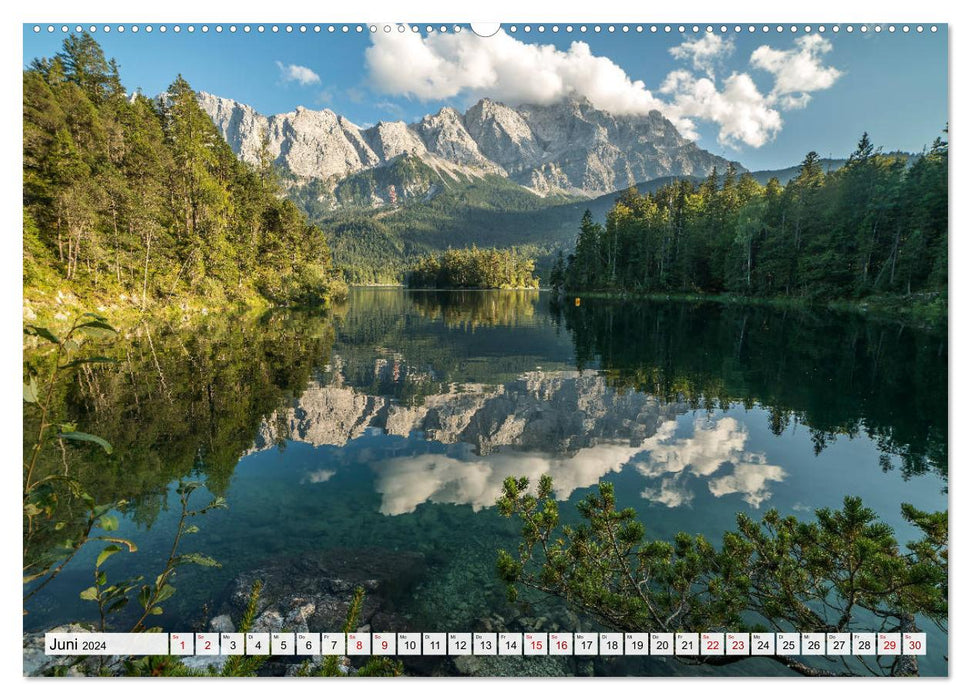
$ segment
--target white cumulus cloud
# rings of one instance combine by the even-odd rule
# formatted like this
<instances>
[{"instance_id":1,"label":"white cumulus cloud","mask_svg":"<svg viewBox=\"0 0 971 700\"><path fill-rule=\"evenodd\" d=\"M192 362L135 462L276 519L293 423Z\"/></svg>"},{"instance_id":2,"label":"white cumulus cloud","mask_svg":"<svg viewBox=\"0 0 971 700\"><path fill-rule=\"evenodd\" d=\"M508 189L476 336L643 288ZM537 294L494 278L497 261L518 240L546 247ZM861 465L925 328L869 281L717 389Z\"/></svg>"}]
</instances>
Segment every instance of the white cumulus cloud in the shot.
<instances>
[{"instance_id":1,"label":"white cumulus cloud","mask_svg":"<svg viewBox=\"0 0 971 700\"><path fill-rule=\"evenodd\" d=\"M687 71L673 71L667 77L658 92L671 96L671 101L664 112L687 138L697 139L695 119L716 123L719 128L718 139L721 144L734 146L740 144L758 148L772 140L781 129L783 122L779 111L773 108L766 96L761 93L750 76L744 73L734 73L724 81L723 88L719 90L713 80L707 77L699 78Z\"/></svg>"},{"instance_id":2,"label":"white cumulus cloud","mask_svg":"<svg viewBox=\"0 0 971 700\"><path fill-rule=\"evenodd\" d=\"M694 69L703 72L711 78L714 78L715 70L719 62L730 55L734 50L734 42L730 39L723 39L721 35L711 33L707 33L695 41L687 40L678 46L669 49L669 53L675 58L690 61Z\"/></svg>"},{"instance_id":3,"label":"white cumulus cloud","mask_svg":"<svg viewBox=\"0 0 971 700\"><path fill-rule=\"evenodd\" d=\"M575 40L565 51L550 44L524 43L501 30L489 39L470 33L435 33L425 36L412 32L375 32L365 53L369 84L376 92L426 101L488 97L513 105L528 103L551 104L570 97L584 96L597 108L619 115L643 115L658 109L689 139L698 139L698 121L717 124L719 143L732 147L761 147L773 139L783 127L782 111L806 107L812 92L830 88L842 73L836 68L824 66L822 59L832 46L819 35L800 36L791 50L761 46L750 55L751 66L769 72L775 80L770 92L761 91L750 74L736 71L723 80L716 78L717 68L735 49L733 41L708 33L698 39L688 39L668 51L674 58L687 63L691 68L671 71L654 93L642 80L632 79L626 71L608 57L595 55L587 43Z\"/></svg>"},{"instance_id":4,"label":"white cumulus cloud","mask_svg":"<svg viewBox=\"0 0 971 700\"><path fill-rule=\"evenodd\" d=\"M805 107L810 98L810 93L830 88L843 73L837 68L823 65L822 60L825 54L832 50L832 44L824 38L816 34L799 37L795 42L795 48L787 50L774 49L766 45L758 48L752 53L750 60L751 65L769 72L775 77L775 83L769 97L771 101L778 102L783 109L792 109Z\"/></svg>"},{"instance_id":5,"label":"white cumulus cloud","mask_svg":"<svg viewBox=\"0 0 971 700\"><path fill-rule=\"evenodd\" d=\"M307 67L294 64L287 64L277 61L276 64L280 71L281 79L286 82L296 82L303 86L314 84L320 84L320 76L311 69Z\"/></svg>"},{"instance_id":6,"label":"white cumulus cloud","mask_svg":"<svg viewBox=\"0 0 971 700\"><path fill-rule=\"evenodd\" d=\"M618 114L645 114L662 106L641 81L631 80L622 68L606 57L593 55L588 44L576 40L565 52L551 45L524 43L501 31L492 37L484 38L471 33L432 34L424 37L414 32L372 34L372 45L366 50L365 61L372 86L382 92L428 100L449 99L460 95L473 98L488 97L513 104L529 103L550 104L571 96L585 96L598 108Z\"/></svg>"},{"instance_id":7,"label":"white cumulus cloud","mask_svg":"<svg viewBox=\"0 0 971 700\"><path fill-rule=\"evenodd\" d=\"M661 480L659 486L647 487L642 491L641 496L650 501L673 508L689 505L693 500L694 494L680 482L684 481L678 477L668 477Z\"/></svg>"},{"instance_id":8,"label":"white cumulus cloud","mask_svg":"<svg viewBox=\"0 0 971 700\"><path fill-rule=\"evenodd\" d=\"M315 484L325 483L331 479L336 473L334 470L324 469L308 472L305 476L303 481Z\"/></svg>"},{"instance_id":9,"label":"white cumulus cloud","mask_svg":"<svg viewBox=\"0 0 971 700\"><path fill-rule=\"evenodd\" d=\"M758 460L751 462L741 462L734 465L732 472L709 481L709 491L716 497L738 493L750 505L755 508L759 508L764 501L771 497L771 493L768 482L782 482L786 475L781 467L767 464L763 461Z\"/></svg>"}]
</instances>

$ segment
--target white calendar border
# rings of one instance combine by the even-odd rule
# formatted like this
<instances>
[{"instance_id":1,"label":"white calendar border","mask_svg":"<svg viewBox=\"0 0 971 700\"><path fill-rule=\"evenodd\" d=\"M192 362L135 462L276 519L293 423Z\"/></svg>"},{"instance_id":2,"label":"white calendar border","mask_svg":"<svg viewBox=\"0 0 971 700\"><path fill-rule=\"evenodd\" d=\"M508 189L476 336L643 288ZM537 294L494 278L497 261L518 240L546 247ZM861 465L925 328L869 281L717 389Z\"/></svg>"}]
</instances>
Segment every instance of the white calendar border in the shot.
<instances>
[{"instance_id":1,"label":"white calendar border","mask_svg":"<svg viewBox=\"0 0 971 700\"><path fill-rule=\"evenodd\" d=\"M310 18L337 21L363 21L367 18L395 21L512 21L685 22L689 21L858 22L888 19L895 21L960 21L957 32L950 26L952 56L950 94L953 121L959 112L968 115L967 95L959 92L954 75L960 70L966 85L971 67L971 26L944 2L885 0L877 5L856 5L840 0L815 0L802 6L766 0L747 0L745 5L700 0L690 3L579 2L574 0L529 4L516 0L491 0L477 8L447 0L428 0L410 5L392 0L371 0L366 9L354 4L324 6L309 0L292 0L287 5L269 8L263 3L240 1L199 3L186 0L168 0L162 7L114 0L83 4L64 0L48 0L42 4L15 4L4 22L6 58L2 73L6 95L20 94L20 71L11 69L22 64L22 22L43 20L196 21L284 21ZM4 675L33 700L49 698L63 700L65 691L76 692L69 681L47 682L22 678L22 635L23 619L13 603L21 595L19 574L3 576L7 615L0 664ZM950 270L949 302L964 315L971 306L970 276L954 274L961 263L971 263L971 241L952 233L970 228L967 212L958 213L956 192L967 190L967 162L960 139L955 150L952 144ZM700 679L649 679L651 693L684 692L687 684L718 691L720 698L775 692L788 700L819 699L820 685L816 682L790 682L782 679L718 678L719 685ZM0 297L4 328L16 328L20 321L21 252L2 251L0 277L8 287ZM137 682L130 679L91 679L84 680L84 691L137 692L141 700L170 699L173 686L168 683ZM495 700L495 693L537 692L535 679L501 679L462 683L463 700ZM588 698L594 687L616 693L643 687L641 679L582 679L583 683L552 682L561 698ZM21 154L20 129L20 110L8 107L0 117L5 123L2 161L19 178ZM11 367L20 365L20 339L13 345L10 331L2 348L6 372L0 374L10 386L5 387L3 416L12 417L21 412L19 388L13 386ZM941 698L955 693L959 679L971 677L966 658L949 653L951 681L927 688ZM408 686L423 699L454 697L455 684L415 678ZM950 321L951 359L969 348L968 321L954 312ZM880 700L910 699L924 688L902 680L880 683ZM19 230L20 194L17 187L7 187L2 194L9 230ZM951 623L947 642L953 653L952 635L967 628L967 607L956 594L951 599ZM954 395L971 394L971 371L955 361L949 377ZM18 532L22 526L14 501L17 490L9 487L4 492L10 503L3 511L8 532ZM178 692L212 692L216 680L183 679ZM967 516L951 508L951 538L963 543ZM963 464L971 454L971 445L955 439L949 445L951 460ZM952 556L951 579L968 581L967 557ZM6 538L2 543L5 562L18 561L20 553L16 538ZM858 679L826 682L825 690L862 690ZM260 689L274 689L278 686L295 687L288 679L264 679ZM953 425L967 422L968 408L954 403ZM355 693L362 685L377 689L381 679L359 679L354 682ZM952 472L949 484L951 494L962 477ZM4 244L13 247L20 239L14 234Z\"/></svg>"}]
</instances>

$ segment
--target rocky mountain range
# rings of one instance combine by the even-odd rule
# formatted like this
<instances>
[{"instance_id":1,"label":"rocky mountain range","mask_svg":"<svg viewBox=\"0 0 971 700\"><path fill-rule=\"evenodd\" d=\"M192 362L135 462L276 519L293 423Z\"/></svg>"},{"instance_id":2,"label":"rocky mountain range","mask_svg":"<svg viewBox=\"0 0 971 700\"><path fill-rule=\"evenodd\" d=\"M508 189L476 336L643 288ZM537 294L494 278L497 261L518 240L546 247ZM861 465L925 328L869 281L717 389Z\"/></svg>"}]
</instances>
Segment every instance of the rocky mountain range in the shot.
<instances>
[{"instance_id":1,"label":"rocky mountain range","mask_svg":"<svg viewBox=\"0 0 971 700\"><path fill-rule=\"evenodd\" d=\"M265 116L238 101L199 92L199 103L241 159L256 164L264 147L282 170L300 184L317 181L334 186L351 175L388 166L403 157L414 156L444 178L501 176L544 197L551 194L593 197L620 190L634 183L666 176L705 176L713 168L724 169L729 162L682 137L672 123L656 111L644 116L617 116L596 108L583 97L549 105L510 106L483 98L463 114L448 106L414 123L382 121L365 129L328 109L312 110L301 107L290 113Z\"/></svg>"},{"instance_id":2,"label":"rocky mountain range","mask_svg":"<svg viewBox=\"0 0 971 700\"><path fill-rule=\"evenodd\" d=\"M575 455L581 450L604 442L634 445L653 435L661 422L670 420L686 409L679 403L664 403L653 397L633 392L623 393L611 389L602 375L592 371L527 372L514 381L494 386L468 384L426 396L416 405L406 405L387 396L371 394L347 384L340 369L342 358L334 357L334 376L328 383L312 383L292 404L263 419L253 449L269 449L284 438L316 445L342 446L371 430L404 437L419 431L431 440L447 444L465 443L481 456L507 448L522 450L542 450L563 455ZM379 362L376 372L393 372L392 366Z\"/></svg>"}]
</instances>

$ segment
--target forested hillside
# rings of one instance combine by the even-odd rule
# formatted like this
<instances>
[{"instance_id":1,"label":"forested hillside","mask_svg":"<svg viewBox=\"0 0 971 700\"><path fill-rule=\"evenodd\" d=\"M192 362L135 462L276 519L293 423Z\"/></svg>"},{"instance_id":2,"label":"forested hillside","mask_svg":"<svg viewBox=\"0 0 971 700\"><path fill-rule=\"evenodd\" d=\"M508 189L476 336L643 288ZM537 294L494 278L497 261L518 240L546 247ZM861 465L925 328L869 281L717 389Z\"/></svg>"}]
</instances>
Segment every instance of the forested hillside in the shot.
<instances>
[{"instance_id":1,"label":"forested hillside","mask_svg":"<svg viewBox=\"0 0 971 700\"><path fill-rule=\"evenodd\" d=\"M351 207L335 211L317 205L312 186L291 190L290 195L327 234L336 262L351 283L403 283L406 272L426 256L440 253L448 249L471 246L505 248L515 247L530 257L540 257L568 244L575 235L576 212L563 203L569 199L553 196L544 198L499 176L474 176L439 174L414 159L404 156L400 168L408 165L425 174L429 194L379 208ZM337 191L347 191L358 181L380 178L385 167L350 177Z\"/></svg>"},{"instance_id":2,"label":"forested hillside","mask_svg":"<svg viewBox=\"0 0 971 700\"><path fill-rule=\"evenodd\" d=\"M763 187L749 174L712 175L703 182L678 181L643 196L633 188L619 198L602 226L588 215L583 218L574 254L555 268L553 284L572 290L665 293L734 294L755 297L796 297L825 302L882 296L919 295L945 309L947 284L948 184L948 144L942 137L909 166L905 156L879 154L865 133L843 167L825 174L815 151L807 154L796 177L783 186L774 178Z\"/></svg>"},{"instance_id":3,"label":"forested hillside","mask_svg":"<svg viewBox=\"0 0 971 700\"><path fill-rule=\"evenodd\" d=\"M56 57L35 60L23 74L24 178L24 291L26 303L43 306L62 292L82 299L147 307L193 297L204 298L207 305L265 300L275 304L318 303L342 291L343 283L333 269L324 233L310 224L295 205L281 197L272 171L241 164L197 103L195 93L181 75L172 83L165 96L157 100L126 94L115 60L107 60L97 42L87 34L69 37Z\"/></svg>"}]
</instances>

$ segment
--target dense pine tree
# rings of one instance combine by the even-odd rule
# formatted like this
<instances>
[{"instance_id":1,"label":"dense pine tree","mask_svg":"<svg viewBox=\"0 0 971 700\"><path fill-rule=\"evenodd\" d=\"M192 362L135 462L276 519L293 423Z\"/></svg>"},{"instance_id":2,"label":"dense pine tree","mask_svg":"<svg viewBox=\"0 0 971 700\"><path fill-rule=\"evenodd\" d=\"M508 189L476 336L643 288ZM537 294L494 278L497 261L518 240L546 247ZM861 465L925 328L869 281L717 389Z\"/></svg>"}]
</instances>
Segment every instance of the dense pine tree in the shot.
<instances>
[{"instance_id":1,"label":"dense pine tree","mask_svg":"<svg viewBox=\"0 0 971 700\"><path fill-rule=\"evenodd\" d=\"M797 297L820 301L859 299L874 296L947 293L947 141L940 138L910 165L905 157L881 155L865 133L844 166L833 172L824 172L817 152L808 153L795 177L784 187L774 178L763 187L747 173L740 176L732 167L720 175L714 171L699 184L679 180L643 196L633 188L622 193L602 226L586 214L581 221L575 249L564 274L565 289L655 293L725 293L763 297Z\"/></svg>"},{"instance_id":2,"label":"dense pine tree","mask_svg":"<svg viewBox=\"0 0 971 700\"><path fill-rule=\"evenodd\" d=\"M107 60L98 43L87 34L66 38L61 52L51 59L37 59L24 74L24 296L35 301L55 290L71 291L83 298L133 299L142 307L190 296L205 297L208 303L244 301L262 297L276 303L315 303L341 292L343 284L333 269L324 234L309 224L293 204L283 199L272 180L238 160L199 105L190 86L180 75L158 101L124 92L116 62Z\"/></svg>"}]
</instances>

